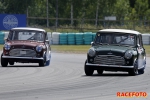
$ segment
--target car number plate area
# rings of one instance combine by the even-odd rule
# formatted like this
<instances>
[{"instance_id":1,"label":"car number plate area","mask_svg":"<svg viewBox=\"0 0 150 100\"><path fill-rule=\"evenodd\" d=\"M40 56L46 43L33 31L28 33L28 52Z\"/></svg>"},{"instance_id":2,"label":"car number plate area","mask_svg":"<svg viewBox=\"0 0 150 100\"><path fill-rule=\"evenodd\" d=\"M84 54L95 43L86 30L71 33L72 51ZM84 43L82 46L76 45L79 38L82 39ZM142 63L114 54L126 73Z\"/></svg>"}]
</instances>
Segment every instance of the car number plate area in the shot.
<instances>
[{"instance_id":1,"label":"car number plate area","mask_svg":"<svg viewBox=\"0 0 150 100\"><path fill-rule=\"evenodd\" d=\"M26 54L26 51L20 51L20 54Z\"/></svg>"}]
</instances>

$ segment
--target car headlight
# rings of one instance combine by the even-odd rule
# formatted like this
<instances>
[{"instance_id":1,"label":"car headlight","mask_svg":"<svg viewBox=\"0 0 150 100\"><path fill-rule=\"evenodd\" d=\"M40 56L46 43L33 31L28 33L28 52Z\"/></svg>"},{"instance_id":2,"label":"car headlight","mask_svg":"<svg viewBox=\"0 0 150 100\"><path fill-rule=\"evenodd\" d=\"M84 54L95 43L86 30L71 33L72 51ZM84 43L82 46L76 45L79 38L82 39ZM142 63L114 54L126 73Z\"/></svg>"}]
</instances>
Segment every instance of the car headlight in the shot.
<instances>
[{"instance_id":1,"label":"car headlight","mask_svg":"<svg viewBox=\"0 0 150 100\"><path fill-rule=\"evenodd\" d=\"M10 50L11 46L10 44L6 43L4 45L5 50Z\"/></svg>"},{"instance_id":2,"label":"car headlight","mask_svg":"<svg viewBox=\"0 0 150 100\"><path fill-rule=\"evenodd\" d=\"M130 59L132 56L132 52L130 51L126 51L125 56L126 59Z\"/></svg>"},{"instance_id":3,"label":"car headlight","mask_svg":"<svg viewBox=\"0 0 150 100\"><path fill-rule=\"evenodd\" d=\"M95 52L94 48L90 48L88 52L88 54L91 58L92 57L94 56L96 52Z\"/></svg>"},{"instance_id":4,"label":"car headlight","mask_svg":"<svg viewBox=\"0 0 150 100\"><path fill-rule=\"evenodd\" d=\"M40 45L36 47L36 51L39 52L41 52L43 48L41 45Z\"/></svg>"}]
</instances>

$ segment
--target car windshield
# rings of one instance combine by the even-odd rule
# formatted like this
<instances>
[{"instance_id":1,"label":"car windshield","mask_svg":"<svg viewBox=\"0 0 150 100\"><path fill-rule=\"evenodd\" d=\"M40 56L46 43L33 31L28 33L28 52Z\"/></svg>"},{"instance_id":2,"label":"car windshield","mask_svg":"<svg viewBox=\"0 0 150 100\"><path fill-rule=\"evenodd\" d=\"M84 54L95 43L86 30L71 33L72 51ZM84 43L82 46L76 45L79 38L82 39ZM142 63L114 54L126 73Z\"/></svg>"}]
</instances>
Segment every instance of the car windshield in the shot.
<instances>
[{"instance_id":1,"label":"car windshield","mask_svg":"<svg viewBox=\"0 0 150 100\"><path fill-rule=\"evenodd\" d=\"M115 45L119 45L134 46L135 45L135 41L136 39L134 34L132 34L126 33L128 34L124 33L97 33L97 35L95 41L96 44L102 44Z\"/></svg>"},{"instance_id":2,"label":"car windshield","mask_svg":"<svg viewBox=\"0 0 150 100\"><path fill-rule=\"evenodd\" d=\"M44 41L44 36L43 32L39 31L24 31L18 30L16 31L11 31L8 37L9 40L24 40L37 41Z\"/></svg>"}]
</instances>

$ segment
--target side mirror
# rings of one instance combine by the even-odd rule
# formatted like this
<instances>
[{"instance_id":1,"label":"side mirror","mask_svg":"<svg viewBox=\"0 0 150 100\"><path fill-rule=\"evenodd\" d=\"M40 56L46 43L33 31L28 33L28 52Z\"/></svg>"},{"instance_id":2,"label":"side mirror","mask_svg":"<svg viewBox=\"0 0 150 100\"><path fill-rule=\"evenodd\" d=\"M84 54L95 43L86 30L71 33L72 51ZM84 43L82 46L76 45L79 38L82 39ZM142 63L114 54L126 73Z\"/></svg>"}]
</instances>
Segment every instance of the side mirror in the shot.
<instances>
[{"instance_id":1,"label":"side mirror","mask_svg":"<svg viewBox=\"0 0 150 100\"><path fill-rule=\"evenodd\" d=\"M7 41L9 40L6 38L4 38L5 43Z\"/></svg>"},{"instance_id":2,"label":"side mirror","mask_svg":"<svg viewBox=\"0 0 150 100\"><path fill-rule=\"evenodd\" d=\"M49 44L49 40L45 40L45 42Z\"/></svg>"},{"instance_id":3,"label":"side mirror","mask_svg":"<svg viewBox=\"0 0 150 100\"><path fill-rule=\"evenodd\" d=\"M94 42L92 40L91 45L94 46Z\"/></svg>"},{"instance_id":4,"label":"side mirror","mask_svg":"<svg viewBox=\"0 0 150 100\"><path fill-rule=\"evenodd\" d=\"M137 48L141 47L140 46L140 44L137 44Z\"/></svg>"}]
</instances>

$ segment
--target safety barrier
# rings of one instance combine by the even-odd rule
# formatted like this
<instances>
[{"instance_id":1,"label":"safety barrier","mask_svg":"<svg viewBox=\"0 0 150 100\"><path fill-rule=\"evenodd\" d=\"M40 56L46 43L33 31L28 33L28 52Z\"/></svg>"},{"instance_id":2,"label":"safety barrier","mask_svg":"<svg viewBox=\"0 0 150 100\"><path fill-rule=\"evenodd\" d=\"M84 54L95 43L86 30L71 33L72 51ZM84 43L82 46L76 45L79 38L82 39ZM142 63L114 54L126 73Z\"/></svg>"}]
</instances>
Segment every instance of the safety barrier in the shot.
<instances>
[{"instance_id":1,"label":"safety barrier","mask_svg":"<svg viewBox=\"0 0 150 100\"><path fill-rule=\"evenodd\" d=\"M66 45L68 40L67 39L67 33L63 33L59 34L59 44L64 45Z\"/></svg>"},{"instance_id":2,"label":"safety barrier","mask_svg":"<svg viewBox=\"0 0 150 100\"><path fill-rule=\"evenodd\" d=\"M58 45L59 43L59 37L60 33L58 32L52 32L52 44Z\"/></svg>"},{"instance_id":3,"label":"safety barrier","mask_svg":"<svg viewBox=\"0 0 150 100\"><path fill-rule=\"evenodd\" d=\"M92 32L86 32L83 34L84 44L87 45L91 44L91 42L93 39L93 37Z\"/></svg>"},{"instance_id":4,"label":"safety barrier","mask_svg":"<svg viewBox=\"0 0 150 100\"><path fill-rule=\"evenodd\" d=\"M68 45L75 45L76 41L75 43L75 33L68 33L68 39L67 37L68 43Z\"/></svg>"},{"instance_id":5,"label":"safety barrier","mask_svg":"<svg viewBox=\"0 0 150 100\"><path fill-rule=\"evenodd\" d=\"M150 34L149 34L145 33L147 34L142 34L142 36L143 44L147 45L150 44Z\"/></svg>"},{"instance_id":6,"label":"safety barrier","mask_svg":"<svg viewBox=\"0 0 150 100\"><path fill-rule=\"evenodd\" d=\"M61 44L59 45L90 45L92 41L94 41L96 35L97 34L92 32L76 33L68 33L52 32L47 32L48 34L49 43L52 44L57 45ZM142 34L143 44L146 45L150 45L150 34L148 33L144 33ZM8 30L7 32L0 31L0 44L4 44L5 43L4 38L7 38L8 36L8 32L9 34Z\"/></svg>"},{"instance_id":7,"label":"safety barrier","mask_svg":"<svg viewBox=\"0 0 150 100\"><path fill-rule=\"evenodd\" d=\"M82 45L83 43L83 33L76 33L75 35L75 39L76 45Z\"/></svg>"},{"instance_id":8,"label":"safety barrier","mask_svg":"<svg viewBox=\"0 0 150 100\"><path fill-rule=\"evenodd\" d=\"M5 35L4 32L0 32L0 44L4 44L5 41L4 40Z\"/></svg>"}]
</instances>

